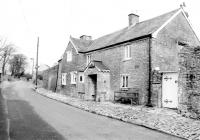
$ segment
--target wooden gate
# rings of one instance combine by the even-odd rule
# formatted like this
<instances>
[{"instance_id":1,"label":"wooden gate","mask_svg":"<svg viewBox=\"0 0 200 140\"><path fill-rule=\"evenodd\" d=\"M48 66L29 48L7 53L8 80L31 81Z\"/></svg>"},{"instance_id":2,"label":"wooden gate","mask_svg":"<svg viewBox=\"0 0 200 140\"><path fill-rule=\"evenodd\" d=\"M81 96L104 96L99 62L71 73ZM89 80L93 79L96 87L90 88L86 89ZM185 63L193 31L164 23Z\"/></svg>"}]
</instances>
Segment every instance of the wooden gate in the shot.
<instances>
[{"instance_id":1,"label":"wooden gate","mask_svg":"<svg viewBox=\"0 0 200 140\"><path fill-rule=\"evenodd\" d=\"M172 73L163 73L162 82L162 105L163 107L172 108L177 108L178 106L178 73L174 73L176 72Z\"/></svg>"}]
</instances>

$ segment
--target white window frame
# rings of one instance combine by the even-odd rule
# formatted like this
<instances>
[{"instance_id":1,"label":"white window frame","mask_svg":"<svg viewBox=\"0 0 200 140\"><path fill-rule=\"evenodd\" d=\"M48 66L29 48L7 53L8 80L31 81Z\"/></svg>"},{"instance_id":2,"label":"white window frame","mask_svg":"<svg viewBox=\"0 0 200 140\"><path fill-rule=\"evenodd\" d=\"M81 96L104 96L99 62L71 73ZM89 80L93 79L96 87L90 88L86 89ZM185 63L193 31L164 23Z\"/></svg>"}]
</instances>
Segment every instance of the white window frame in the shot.
<instances>
[{"instance_id":1,"label":"white window frame","mask_svg":"<svg viewBox=\"0 0 200 140\"><path fill-rule=\"evenodd\" d=\"M71 72L70 71L71 79L71 84L76 84L77 80L77 72L75 71Z\"/></svg>"},{"instance_id":2,"label":"white window frame","mask_svg":"<svg viewBox=\"0 0 200 140\"><path fill-rule=\"evenodd\" d=\"M73 61L72 60L72 51L67 51L67 62Z\"/></svg>"},{"instance_id":3,"label":"white window frame","mask_svg":"<svg viewBox=\"0 0 200 140\"><path fill-rule=\"evenodd\" d=\"M84 75L85 74L81 73L79 75L79 81L80 83L84 83ZM82 77L82 81L81 82L80 77Z\"/></svg>"},{"instance_id":4,"label":"white window frame","mask_svg":"<svg viewBox=\"0 0 200 140\"><path fill-rule=\"evenodd\" d=\"M120 88L124 89L128 89L129 85L129 81L130 77L129 74L121 74L121 81Z\"/></svg>"},{"instance_id":5,"label":"white window frame","mask_svg":"<svg viewBox=\"0 0 200 140\"><path fill-rule=\"evenodd\" d=\"M66 85L66 79L67 73L62 73L62 79L61 77L62 81L61 79L61 85Z\"/></svg>"},{"instance_id":6,"label":"white window frame","mask_svg":"<svg viewBox=\"0 0 200 140\"><path fill-rule=\"evenodd\" d=\"M124 45L124 60L128 60L131 59L131 46L130 45L126 45L125 47Z\"/></svg>"},{"instance_id":7,"label":"white window frame","mask_svg":"<svg viewBox=\"0 0 200 140\"><path fill-rule=\"evenodd\" d=\"M87 66L91 61L91 54L88 54L86 57Z\"/></svg>"}]
</instances>

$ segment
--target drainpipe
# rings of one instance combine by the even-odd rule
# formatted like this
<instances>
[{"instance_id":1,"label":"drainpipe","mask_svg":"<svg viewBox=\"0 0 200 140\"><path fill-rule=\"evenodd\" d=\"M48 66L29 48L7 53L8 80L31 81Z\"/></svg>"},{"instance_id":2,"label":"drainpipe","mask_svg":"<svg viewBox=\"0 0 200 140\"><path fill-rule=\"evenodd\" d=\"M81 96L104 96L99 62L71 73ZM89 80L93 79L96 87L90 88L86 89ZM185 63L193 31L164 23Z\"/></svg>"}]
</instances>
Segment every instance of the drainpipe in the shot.
<instances>
[{"instance_id":1,"label":"drainpipe","mask_svg":"<svg viewBox=\"0 0 200 140\"><path fill-rule=\"evenodd\" d=\"M152 88L151 89L152 84L152 80L151 82L152 76L152 67L151 63L152 59L151 54L152 40L152 36L150 36L149 39L149 83L148 88L149 86L148 91L148 100L146 106L151 107L153 106L151 102Z\"/></svg>"}]
</instances>

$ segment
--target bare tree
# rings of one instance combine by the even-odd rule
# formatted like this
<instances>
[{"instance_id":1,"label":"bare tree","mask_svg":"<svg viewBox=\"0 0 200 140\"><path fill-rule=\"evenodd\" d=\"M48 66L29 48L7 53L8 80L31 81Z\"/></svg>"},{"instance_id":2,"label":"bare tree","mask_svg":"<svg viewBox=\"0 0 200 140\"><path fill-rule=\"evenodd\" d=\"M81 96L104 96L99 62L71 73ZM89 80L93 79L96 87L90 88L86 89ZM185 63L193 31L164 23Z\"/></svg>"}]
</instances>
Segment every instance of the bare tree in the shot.
<instances>
[{"instance_id":1,"label":"bare tree","mask_svg":"<svg viewBox=\"0 0 200 140\"><path fill-rule=\"evenodd\" d=\"M5 73L5 68L8 63L9 60L11 56L15 51L14 44L10 43L9 44L5 38L5 40L1 39L3 40L0 40L0 61L2 65L2 75L6 74Z\"/></svg>"},{"instance_id":2,"label":"bare tree","mask_svg":"<svg viewBox=\"0 0 200 140\"><path fill-rule=\"evenodd\" d=\"M22 75L24 73L26 65L27 65L27 59L25 55L21 54L16 54L14 55L13 55L12 59L9 61L11 74L13 76L18 76L18 77Z\"/></svg>"}]
</instances>

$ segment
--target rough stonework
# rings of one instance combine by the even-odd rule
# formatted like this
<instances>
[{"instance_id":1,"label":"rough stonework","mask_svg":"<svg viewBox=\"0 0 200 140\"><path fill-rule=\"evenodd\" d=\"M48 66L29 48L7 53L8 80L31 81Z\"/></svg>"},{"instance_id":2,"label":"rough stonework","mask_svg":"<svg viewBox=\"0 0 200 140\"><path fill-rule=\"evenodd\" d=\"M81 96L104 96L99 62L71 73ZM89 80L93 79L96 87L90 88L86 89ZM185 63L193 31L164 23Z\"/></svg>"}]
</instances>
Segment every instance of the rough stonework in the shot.
<instances>
[{"instance_id":1,"label":"rough stonework","mask_svg":"<svg viewBox=\"0 0 200 140\"><path fill-rule=\"evenodd\" d=\"M178 90L179 98L179 106L178 108L180 113L186 116L186 117L199 118L200 118L200 47L198 47L184 46L181 51L179 55L179 92Z\"/></svg>"},{"instance_id":2,"label":"rough stonework","mask_svg":"<svg viewBox=\"0 0 200 140\"><path fill-rule=\"evenodd\" d=\"M152 89L151 102L153 106L162 107L162 101L161 103L162 99L162 74L158 71L154 70L152 73Z\"/></svg>"},{"instance_id":3,"label":"rough stonework","mask_svg":"<svg viewBox=\"0 0 200 140\"><path fill-rule=\"evenodd\" d=\"M50 68L44 71L42 75L43 75L43 87L49 90L56 91L58 75L57 76L58 70L58 65L55 66Z\"/></svg>"}]
</instances>

